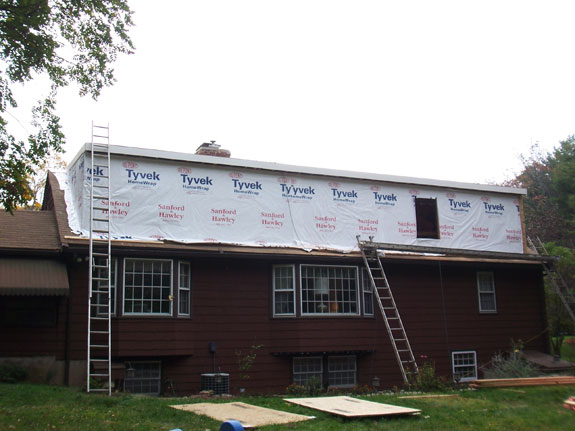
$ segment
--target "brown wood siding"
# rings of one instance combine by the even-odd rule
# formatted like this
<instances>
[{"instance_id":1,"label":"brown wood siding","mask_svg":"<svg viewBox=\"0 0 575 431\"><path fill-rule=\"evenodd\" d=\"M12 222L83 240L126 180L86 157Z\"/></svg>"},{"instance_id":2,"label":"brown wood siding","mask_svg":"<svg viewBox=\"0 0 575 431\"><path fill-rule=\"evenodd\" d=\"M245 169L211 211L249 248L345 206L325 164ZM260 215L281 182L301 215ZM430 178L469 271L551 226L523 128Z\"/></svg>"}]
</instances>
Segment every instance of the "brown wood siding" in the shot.
<instances>
[{"instance_id":1,"label":"brown wood siding","mask_svg":"<svg viewBox=\"0 0 575 431\"><path fill-rule=\"evenodd\" d=\"M138 360L161 359L163 364L163 378L172 380L178 395L199 392L201 373L229 372L233 392L244 386L251 393L283 391L292 381L292 361L289 353L312 353L358 351L358 384L370 384L374 376L380 377L382 388L401 384L401 378L384 324L376 311L376 317L293 317L272 318L271 287L272 265L279 263L301 263L296 261L281 262L248 258L233 259L219 256L211 259L203 258L192 259L191 317L118 317L113 319L113 356L120 360ZM386 263L386 270L416 357L421 364L423 356L435 363L438 371L447 376L451 376L451 351L476 350L479 363L486 363L495 352L510 348L511 339L530 341L526 348L546 351L546 338L540 335L544 328L540 269L532 265L487 265L422 263ZM87 264L76 265L71 272L72 296L71 359L86 359ZM498 313L479 314L476 278L476 270L494 271ZM252 345L261 345L248 380L239 380L236 352L247 353ZM215 369L214 357L209 350L209 342L216 342Z\"/></svg>"}]
</instances>

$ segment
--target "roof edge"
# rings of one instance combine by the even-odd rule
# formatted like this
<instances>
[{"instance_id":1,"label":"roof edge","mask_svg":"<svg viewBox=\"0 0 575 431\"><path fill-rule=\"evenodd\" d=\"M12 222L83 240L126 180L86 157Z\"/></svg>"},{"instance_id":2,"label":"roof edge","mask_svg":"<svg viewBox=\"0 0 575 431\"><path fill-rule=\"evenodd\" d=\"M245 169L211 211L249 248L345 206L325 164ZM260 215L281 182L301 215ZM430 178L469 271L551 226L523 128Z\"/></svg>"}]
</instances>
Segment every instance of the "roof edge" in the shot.
<instances>
[{"instance_id":1,"label":"roof edge","mask_svg":"<svg viewBox=\"0 0 575 431\"><path fill-rule=\"evenodd\" d=\"M367 180L412 185L453 189L469 190L516 195L527 195L527 189L492 185L420 178L415 177L399 176L323 168L319 168L231 158L226 158L198 155L194 154L124 146L110 145L110 154L168 160L192 162L210 165L235 167L294 174L304 174L318 176L334 177L359 180ZM82 154L91 151L91 143L86 143L70 163L71 167Z\"/></svg>"}]
</instances>

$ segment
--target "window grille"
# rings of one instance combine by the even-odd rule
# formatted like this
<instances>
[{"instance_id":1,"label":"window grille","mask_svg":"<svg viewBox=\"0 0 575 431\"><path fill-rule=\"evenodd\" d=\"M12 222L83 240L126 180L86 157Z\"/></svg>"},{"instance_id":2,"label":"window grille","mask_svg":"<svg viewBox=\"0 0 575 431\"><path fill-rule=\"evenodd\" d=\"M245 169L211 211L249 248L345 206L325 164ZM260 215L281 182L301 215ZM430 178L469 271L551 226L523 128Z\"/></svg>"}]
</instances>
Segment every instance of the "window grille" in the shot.
<instances>
[{"instance_id":1,"label":"window grille","mask_svg":"<svg viewBox=\"0 0 575 431\"><path fill-rule=\"evenodd\" d=\"M156 314L171 315L172 310L171 306L172 298L172 261L168 260L125 259L124 264L124 314Z\"/></svg>"}]
</instances>

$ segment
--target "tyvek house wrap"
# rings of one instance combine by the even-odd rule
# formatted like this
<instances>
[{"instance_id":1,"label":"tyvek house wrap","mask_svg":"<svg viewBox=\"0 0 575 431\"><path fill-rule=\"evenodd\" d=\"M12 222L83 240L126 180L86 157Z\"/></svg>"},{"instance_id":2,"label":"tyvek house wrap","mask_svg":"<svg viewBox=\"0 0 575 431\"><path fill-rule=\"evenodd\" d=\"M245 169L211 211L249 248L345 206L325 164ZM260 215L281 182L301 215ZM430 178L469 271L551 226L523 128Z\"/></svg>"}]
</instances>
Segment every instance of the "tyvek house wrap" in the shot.
<instances>
[{"instance_id":1,"label":"tyvek house wrap","mask_svg":"<svg viewBox=\"0 0 575 431\"><path fill-rule=\"evenodd\" d=\"M111 197L109 214L113 238L140 240L166 239L187 243L217 243L253 246L290 247L309 249L333 249L345 252L357 249L356 234L367 240L371 235L374 241L394 244L523 253L522 232L518 195L488 191L455 189L361 179L330 177L293 172L285 173L234 166L159 159L113 154L110 167ZM77 233L89 235L90 152L79 156L69 169L66 177L59 181L65 190L70 226ZM414 196L436 198L440 228L440 239L417 239Z\"/></svg>"}]
</instances>

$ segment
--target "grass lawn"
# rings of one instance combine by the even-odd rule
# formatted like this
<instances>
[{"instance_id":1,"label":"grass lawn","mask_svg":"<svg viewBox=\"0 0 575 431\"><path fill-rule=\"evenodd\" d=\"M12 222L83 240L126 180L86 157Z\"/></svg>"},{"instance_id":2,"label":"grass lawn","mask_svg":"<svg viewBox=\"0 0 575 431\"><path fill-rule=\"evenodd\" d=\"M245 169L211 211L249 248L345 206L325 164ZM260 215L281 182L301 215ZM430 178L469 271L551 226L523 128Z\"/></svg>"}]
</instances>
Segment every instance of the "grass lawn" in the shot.
<instances>
[{"instance_id":1,"label":"grass lawn","mask_svg":"<svg viewBox=\"0 0 575 431\"><path fill-rule=\"evenodd\" d=\"M554 386L504 389L487 389L453 392L457 397L417 399L399 399L399 395L377 395L362 397L369 400L421 409L422 415L412 417L347 420L324 413L285 403L280 397L240 397L228 399L213 398L207 401L219 402L240 401L266 407L302 414L317 416L313 420L292 424L261 427L260 430L300 430L304 431L335 430L493 430L575 430L575 412L562 408L562 401L575 394L575 386ZM88 395L70 388L24 384L0 384L0 430L74 430L151 430L164 431L180 428L184 431L218 431L221 423L208 418L169 408L171 404L202 402L207 400L196 398L153 398L122 394L109 397L102 395Z\"/></svg>"}]
</instances>

